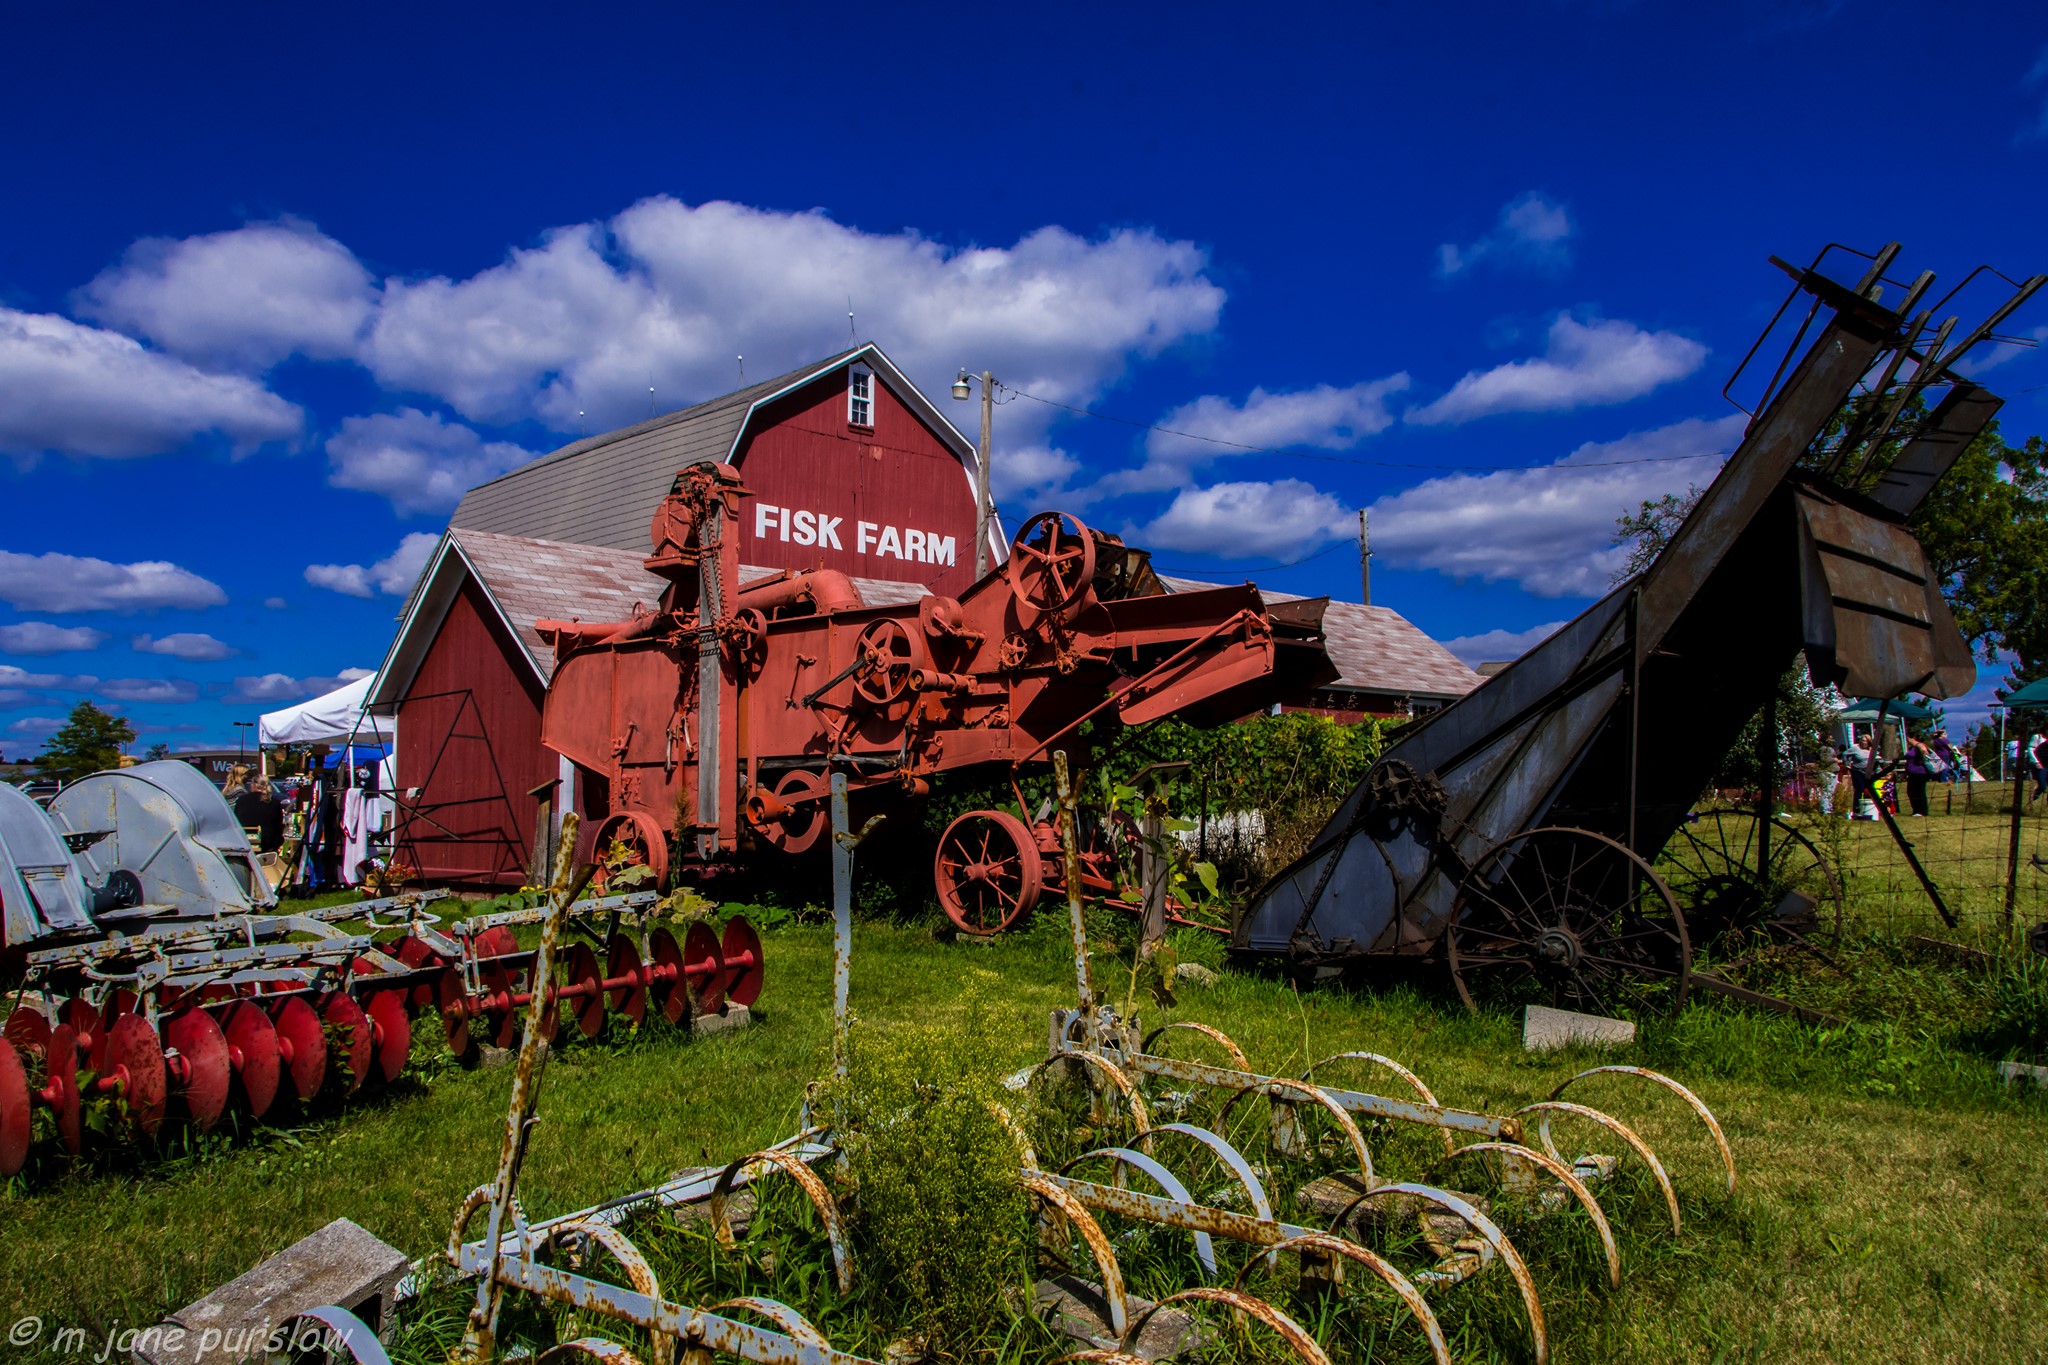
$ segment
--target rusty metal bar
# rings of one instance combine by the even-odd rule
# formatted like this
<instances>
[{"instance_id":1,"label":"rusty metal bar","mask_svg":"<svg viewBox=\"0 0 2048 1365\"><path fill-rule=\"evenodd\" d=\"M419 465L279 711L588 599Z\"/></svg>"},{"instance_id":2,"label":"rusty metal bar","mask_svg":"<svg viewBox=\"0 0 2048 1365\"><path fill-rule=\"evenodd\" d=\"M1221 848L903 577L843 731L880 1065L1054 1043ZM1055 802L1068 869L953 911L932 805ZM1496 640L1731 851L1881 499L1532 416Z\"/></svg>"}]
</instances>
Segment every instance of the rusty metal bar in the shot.
<instances>
[{"instance_id":1,"label":"rusty metal bar","mask_svg":"<svg viewBox=\"0 0 2048 1365\"><path fill-rule=\"evenodd\" d=\"M1058 823L1064 861L1065 880L1076 973L1077 995L1081 1014L1091 1028L1095 1020L1097 1005L1088 955L1086 929L1081 897L1082 869L1078 846L1076 802L1066 751L1060 750L1053 754L1058 806Z\"/></svg>"}]
</instances>

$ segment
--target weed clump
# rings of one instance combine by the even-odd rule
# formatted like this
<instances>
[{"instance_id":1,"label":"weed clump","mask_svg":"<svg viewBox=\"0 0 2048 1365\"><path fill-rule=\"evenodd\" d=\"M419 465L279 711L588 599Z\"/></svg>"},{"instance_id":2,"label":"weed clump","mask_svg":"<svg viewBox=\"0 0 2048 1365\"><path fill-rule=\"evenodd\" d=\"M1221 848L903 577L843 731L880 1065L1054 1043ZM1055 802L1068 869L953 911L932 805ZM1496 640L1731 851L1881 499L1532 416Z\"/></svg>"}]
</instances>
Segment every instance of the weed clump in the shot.
<instances>
[{"instance_id":1,"label":"weed clump","mask_svg":"<svg viewBox=\"0 0 2048 1365\"><path fill-rule=\"evenodd\" d=\"M1029 1211L1016 1141L994 1109L999 1088L991 1078L971 1072L963 1060L980 1052L974 1031L858 1029L851 1040L849 1074L827 1088L825 1112L833 1115L850 1189L849 1218L867 1282L889 1286L889 1297L902 1308L901 1326L939 1356L964 1356L1015 1316L1013 1294L1028 1282Z\"/></svg>"}]
</instances>

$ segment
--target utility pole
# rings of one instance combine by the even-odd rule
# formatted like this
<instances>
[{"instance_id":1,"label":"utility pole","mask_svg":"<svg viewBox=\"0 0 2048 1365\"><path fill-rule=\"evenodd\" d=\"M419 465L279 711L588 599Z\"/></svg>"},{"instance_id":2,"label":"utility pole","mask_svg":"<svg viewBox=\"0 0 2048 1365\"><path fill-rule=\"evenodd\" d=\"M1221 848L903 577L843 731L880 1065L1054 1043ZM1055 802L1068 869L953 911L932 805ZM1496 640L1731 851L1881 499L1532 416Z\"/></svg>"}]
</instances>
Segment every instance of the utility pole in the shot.
<instances>
[{"instance_id":1,"label":"utility pole","mask_svg":"<svg viewBox=\"0 0 2048 1365\"><path fill-rule=\"evenodd\" d=\"M1359 522L1359 544L1362 598L1362 604L1371 606L1372 598L1371 590L1368 512L1362 507L1358 512Z\"/></svg>"},{"instance_id":2,"label":"utility pole","mask_svg":"<svg viewBox=\"0 0 2048 1365\"><path fill-rule=\"evenodd\" d=\"M995 380L991 371L983 371L980 376L982 394L980 435L976 481L977 511L975 546L975 572L977 581L989 571L989 532L992 521L992 507L990 485L991 439ZM969 373L962 366L951 388L951 394L956 401L966 401L972 392Z\"/></svg>"},{"instance_id":3,"label":"utility pole","mask_svg":"<svg viewBox=\"0 0 2048 1365\"><path fill-rule=\"evenodd\" d=\"M984 371L981 376L981 420L977 476L977 523L975 569L977 581L988 572L989 534L992 515L990 483L990 469L994 379L991 371Z\"/></svg>"}]
</instances>

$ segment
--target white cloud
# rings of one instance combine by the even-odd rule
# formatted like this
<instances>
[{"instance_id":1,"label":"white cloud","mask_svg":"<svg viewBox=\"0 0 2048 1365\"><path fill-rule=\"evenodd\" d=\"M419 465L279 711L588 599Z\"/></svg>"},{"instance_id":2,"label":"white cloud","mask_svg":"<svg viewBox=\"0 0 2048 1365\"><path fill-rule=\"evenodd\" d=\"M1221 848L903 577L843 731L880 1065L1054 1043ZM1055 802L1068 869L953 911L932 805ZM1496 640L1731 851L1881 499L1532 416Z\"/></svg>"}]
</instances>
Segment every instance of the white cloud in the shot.
<instances>
[{"instance_id":1,"label":"white cloud","mask_svg":"<svg viewBox=\"0 0 2048 1365\"><path fill-rule=\"evenodd\" d=\"M246 702L291 702L331 692L345 684L371 675L373 670L358 668L345 668L336 675L299 677L278 673L237 677L231 699Z\"/></svg>"},{"instance_id":2,"label":"white cloud","mask_svg":"<svg viewBox=\"0 0 2048 1365\"><path fill-rule=\"evenodd\" d=\"M1282 556L1296 557L1328 541L1351 534L1357 514L1332 496L1301 480L1227 482L1179 492L1167 509L1142 530L1131 533L1144 546L1231 558Z\"/></svg>"},{"instance_id":3,"label":"white cloud","mask_svg":"<svg viewBox=\"0 0 2048 1365\"><path fill-rule=\"evenodd\" d=\"M1386 400L1410 387L1409 375L1398 374L1341 388L1325 384L1298 391L1274 392L1255 387L1241 405L1219 395L1206 395L1167 413L1147 437L1144 465L1106 475L1096 490L1105 494L1154 491L1187 486L1194 471L1225 457L1254 453L1233 447L1278 448L1298 445L1335 451L1351 448L1394 424Z\"/></svg>"},{"instance_id":4,"label":"white cloud","mask_svg":"<svg viewBox=\"0 0 2048 1365\"><path fill-rule=\"evenodd\" d=\"M2023 355L2036 354L2048 343L2048 326L2042 326L2022 335L2023 339L2010 342L1996 342L1974 348L1963 359L1958 368L1973 378Z\"/></svg>"},{"instance_id":5,"label":"white cloud","mask_svg":"<svg viewBox=\"0 0 2048 1365\"><path fill-rule=\"evenodd\" d=\"M2038 139L2048 139L2048 46L2044 46L2036 61L2021 81L2021 88L2039 93L2042 98L2042 103L2029 123L2024 125L2015 140L2022 142Z\"/></svg>"},{"instance_id":6,"label":"white cloud","mask_svg":"<svg viewBox=\"0 0 2048 1365\"><path fill-rule=\"evenodd\" d=\"M10 723L9 729L11 733L27 736L48 736L62 728L65 722L62 718L46 717L26 717Z\"/></svg>"},{"instance_id":7,"label":"white cloud","mask_svg":"<svg viewBox=\"0 0 2048 1365\"><path fill-rule=\"evenodd\" d=\"M1480 663L1513 661L1564 626L1565 621L1554 621L1515 631L1499 628L1443 641L1444 648L1469 666L1477 667Z\"/></svg>"},{"instance_id":8,"label":"white cloud","mask_svg":"<svg viewBox=\"0 0 2048 1365\"><path fill-rule=\"evenodd\" d=\"M185 632L156 637L146 634L139 634L130 638L131 647L138 652L169 656L188 661L210 661L233 657L241 651L207 634Z\"/></svg>"},{"instance_id":9,"label":"white cloud","mask_svg":"<svg viewBox=\"0 0 2048 1365\"><path fill-rule=\"evenodd\" d=\"M286 599L280 596L272 596L264 599L263 606L268 609L275 610L285 609L289 605Z\"/></svg>"},{"instance_id":10,"label":"white cloud","mask_svg":"<svg viewBox=\"0 0 2048 1365\"><path fill-rule=\"evenodd\" d=\"M200 609L225 603L227 596L218 585L173 563L147 560L125 564L53 552L36 555L0 551L0 599L20 611L61 612L110 611L126 613L164 608Z\"/></svg>"},{"instance_id":11,"label":"white cloud","mask_svg":"<svg viewBox=\"0 0 2048 1365\"><path fill-rule=\"evenodd\" d=\"M79 291L80 312L201 364L262 370L296 352L317 358L351 357L377 298L373 280L348 249L307 224L286 220L178 240L146 239L134 243L122 260Z\"/></svg>"},{"instance_id":12,"label":"white cloud","mask_svg":"<svg viewBox=\"0 0 2048 1365\"><path fill-rule=\"evenodd\" d=\"M408 407L395 413L345 419L340 433L328 441L326 448L331 462L330 484L386 496L400 516L452 510L467 490L533 459L536 453L506 442L486 442L472 429Z\"/></svg>"},{"instance_id":13,"label":"white cloud","mask_svg":"<svg viewBox=\"0 0 2048 1365\"><path fill-rule=\"evenodd\" d=\"M930 392L938 392L959 365L993 369L1003 383L1063 401L1087 398L1119 375L1132 355L1147 356L1216 327L1225 292L1203 274L1207 261L1198 246L1126 229L1090 241L1058 227L1041 228L1004 248L950 248L910 232L880 235L837 223L821 212L780 213L719 201L694 206L655 196L604 222L562 227L497 266L464 279L390 280L361 357L386 385L436 394L472 420L504 420L536 414L561 431L576 429L582 412L592 430L646 415L650 380L664 409L734 388L738 353L758 378L844 348L849 296L860 334L876 338ZM1012 409L1008 426L1040 429L1051 416Z\"/></svg>"},{"instance_id":14,"label":"white cloud","mask_svg":"<svg viewBox=\"0 0 2048 1365\"><path fill-rule=\"evenodd\" d=\"M1066 451L1040 443L1033 443L1022 447L996 450L992 453L990 473L993 498L999 504L1011 500L1024 501L1064 496L1072 479L1082 468L1080 461ZM1021 509L1014 509L1019 520L1023 514Z\"/></svg>"},{"instance_id":15,"label":"white cloud","mask_svg":"<svg viewBox=\"0 0 2048 1365\"><path fill-rule=\"evenodd\" d=\"M188 703L197 699L200 690L195 682L179 679L124 678L107 680L98 685L98 693L113 700L132 703Z\"/></svg>"},{"instance_id":16,"label":"white cloud","mask_svg":"<svg viewBox=\"0 0 2048 1365\"><path fill-rule=\"evenodd\" d=\"M1533 189L1504 204L1492 232L1464 246L1446 242L1438 247L1438 276L1451 279L1484 262L1496 265L1558 270L1570 263L1569 240L1576 230L1565 207Z\"/></svg>"},{"instance_id":17,"label":"white cloud","mask_svg":"<svg viewBox=\"0 0 2048 1365\"><path fill-rule=\"evenodd\" d=\"M1608 442L1584 444L1553 465L1498 473L1446 475L1377 500L1370 509L1373 551L1394 567L1433 569L1460 578L1515 582L1540 597L1593 596L1606 591L1613 572L1627 561L1627 550L1611 545L1616 518L1635 511L1642 502L1709 482L1726 452L1739 440L1745 420L1739 413L1715 420L1692 419Z\"/></svg>"},{"instance_id":18,"label":"white cloud","mask_svg":"<svg viewBox=\"0 0 2048 1365\"><path fill-rule=\"evenodd\" d=\"M347 595L368 598L378 591L395 596L407 595L430 559L441 538L433 533L421 532L407 535L391 555L367 567L357 564L325 564L308 566L304 572L305 580L310 584Z\"/></svg>"},{"instance_id":19,"label":"white cloud","mask_svg":"<svg viewBox=\"0 0 2048 1365\"><path fill-rule=\"evenodd\" d=\"M69 675L29 672L13 665L0 665L0 686L15 689L40 689L83 690L94 686L98 680L92 675Z\"/></svg>"},{"instance_id":20,"label":"white cloud","mask_svg":"<svg viewBox=\"0 0 2048 1365\"><path fill-rule=\"evenodd\" d=\"M86 627L61 627L45 622L28 621L0 628L0 651L22 655L44 655L66 652L94 650L108 638L107 633Z\"/></svg>"},{"instance_id":21,"label":"white cloud","mask_svg":"<svg viewBox=\"0 0 2048 1365\"><path fill-rule=\"evenodd\" d=\"M237 454L299 435L302 411L246 377L205 373L178 359L147 350L131 338L53 316L0 308L0 452L28 458L49 451L81 456L131 457L162 453L210 433L225 438Z\"/></svg>"},{"instance_id":22,"label":"white cloud","mask_svg":"<svg viewBox=\"0 0 2048 1365\"><path fill-rule=\"evenodd\" d=\"M1500 413L1556 411L1628 401L1697 371L1708 353L1704 345L1671 332L1647 332L1626 321L1604 319L1584 324L1563 313L1550 328L1545 355L1468 373L1443 397L1406 413L1407 422L1424 425L1457 424Z\"/></svg>"}]
</instances>

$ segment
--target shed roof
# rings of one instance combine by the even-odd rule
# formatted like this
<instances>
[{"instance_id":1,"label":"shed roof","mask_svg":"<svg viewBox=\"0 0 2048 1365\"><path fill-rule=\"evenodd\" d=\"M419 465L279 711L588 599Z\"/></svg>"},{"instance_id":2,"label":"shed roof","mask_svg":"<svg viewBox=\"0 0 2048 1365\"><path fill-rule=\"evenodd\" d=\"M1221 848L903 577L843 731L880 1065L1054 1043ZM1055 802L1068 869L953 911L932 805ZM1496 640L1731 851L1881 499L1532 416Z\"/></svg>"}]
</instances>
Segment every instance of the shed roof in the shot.
<instances>
[{"instance_id":1,"label":"shed roof","mask_svg":"<svg viewBox=\"0 0 2048 1365\"><path fill-rule=\"evenodd\" d=\"M1391 608L1330 600L1323 618L1327 654L1341 675L1325 690L1348 690L1427 700L1445 700L1464 695L1479 685L1482 678L1438 643ZM1187 591L1217 586L1201 580L1160 576L1170 591ZM1303 600L1302 596L1260 588L1261 595L1270 602Z\"/></svg>"},{"instance_id":2,"label":"shed roof","mask_svg":"<svg viewBox=\"0 0 2048 1365\"><path fill-rule=\"evenodd\" d=\"M869 366L960 457L971 480L976 450L873 343L866 343L698 405L570 444L468 491L451 518L454 527L640 552L647 543L649 518L670 490L676 471L693 463L731 460L752 415L761 406L856 361Z\"/></svg>"},{"instance_id":3,"label":"shed roof","mask_svg":"<svg viewBox=\"0 0 2048 1365\"><path fill-rule=\"evenodd\" d=\"M537 623L543 620L623 621L658 600L666 584L644 568L645 550L630 551L451 527L416 589L370 692L367 706L383 712L400 702L465 578L474 576L519 646L535 677L544 687L551 679L555 661L552 646L541 636ZM865 578L852 579L864 602L871 606L899 605L919 599L927 590L920 584ZM744 584L779 571L756 566L741 566L740 579Z\"/></svg>"}]
</instances>

